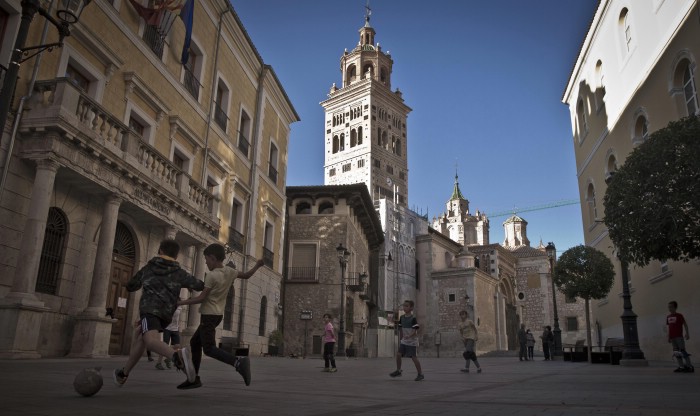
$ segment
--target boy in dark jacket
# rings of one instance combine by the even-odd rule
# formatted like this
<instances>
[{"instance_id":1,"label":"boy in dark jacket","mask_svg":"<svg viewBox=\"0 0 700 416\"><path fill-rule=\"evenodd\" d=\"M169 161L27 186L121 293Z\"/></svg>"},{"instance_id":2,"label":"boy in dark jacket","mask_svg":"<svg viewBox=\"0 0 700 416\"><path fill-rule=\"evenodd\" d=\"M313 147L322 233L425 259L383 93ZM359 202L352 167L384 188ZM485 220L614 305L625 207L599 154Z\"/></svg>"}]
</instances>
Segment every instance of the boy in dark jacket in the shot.
<instances>
[{"instance_id":1,"label":"boy in dark jacket","mask_svg":"<svg viewBox=\"0 0 700 416\"><path fill-rule=\"evenodd\" d=\"M171 357L177 369L186 372L189 381L194 381L196 375L189 350L183 348L176 350L161 340L160 334L170 323L177 306L181 288L186 288L200 291L204 289L204 283L182 269L176 259L179 253L180 246L175 240L167 239L161 242L157 256L151 259L148 264L138 271L127 284L126 289L131 292L143 289L139 305L140 318L135 336L126 365L121 369L114 370L114 383L120 387L125 383L130 372L138 362L146 349L166 357Z\"/></svg>"}]
</instances>

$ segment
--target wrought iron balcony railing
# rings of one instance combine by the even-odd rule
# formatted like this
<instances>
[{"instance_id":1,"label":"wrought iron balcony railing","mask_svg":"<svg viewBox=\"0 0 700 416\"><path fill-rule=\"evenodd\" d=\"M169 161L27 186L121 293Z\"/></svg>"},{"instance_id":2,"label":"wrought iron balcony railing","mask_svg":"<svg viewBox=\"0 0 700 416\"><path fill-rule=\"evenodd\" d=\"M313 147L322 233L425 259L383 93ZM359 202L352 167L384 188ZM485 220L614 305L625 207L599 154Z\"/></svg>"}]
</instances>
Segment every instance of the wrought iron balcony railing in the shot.
<instances>
[{"instance_id":1,"label":"wrought iron balcony railing","mask_svg":"<svg viewBox=\"0 0 700 416\"><path fill-rule=\"evenodd\" d=\"M287 280L293 282L317 282L319 269L318 267L288 267Z\"/></svg>"},{"instance_id":2,"label":"wrought iron balcony railing","mask_svg":"<svg viewBox=\"0 0 700 416\"><path fill-rule=\"evenodd\" d=\"M227 126L228 122L228 117L224 111L217 102L214 108L214 119L217 124L222 128L222 130L226 131Z\"/></svg>"},{"instance_id":3,"label":"wrought iron balcony railing","mask_svg":"<svg viewBox=\"0 0 700 416\"><path fill-rule=\"evenodd\" d=\"M247 157L248 157L250 144L246 137L242 134L244 133L239 132L238 141L238 149Z\"/></svg>"},{"instance_id":4,"label":"wrought iron balcony railing","mask_svg":"<svg viewBox=\"0 0 700 416\"><path fill-rule=\"evenodd\" d=\"M195 99L199 99L199 92L201 87L201 83L199 81L189 68L185 67L185 71L183 83L185 87L188 91Z\"/></svg>"},{"instance_id":5,"label":"wrought iron balcony railing","mask_svg":"<svg viewBox=\"0 0 700 416\"><path fill-rule=\"evenodd\" d=\"M270 268L273 268L274 264L274 253L270 250L266 248L263 247L263 257L264 265Z\"/></svg>"},{"instance_id":6,"label":"wrought iron balcony railing","mask_svg":"<svg viewBox=\"0 0 700 416\"><path fill-rule=\"evenodd\" d=\"M234 227L229 227L229 233L228 244L232 249L241 253L243 253L245 236L241 233L233 228Z\"/></svg>"}]
</instances>

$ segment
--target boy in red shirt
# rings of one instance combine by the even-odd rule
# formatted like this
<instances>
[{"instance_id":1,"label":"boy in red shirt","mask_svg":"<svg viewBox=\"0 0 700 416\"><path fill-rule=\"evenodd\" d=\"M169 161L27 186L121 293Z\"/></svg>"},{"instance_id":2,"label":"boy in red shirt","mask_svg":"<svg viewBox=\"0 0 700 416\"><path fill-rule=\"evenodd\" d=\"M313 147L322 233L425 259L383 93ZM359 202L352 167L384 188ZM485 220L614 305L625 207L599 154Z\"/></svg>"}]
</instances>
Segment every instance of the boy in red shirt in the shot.
<instances>
[{"instance_id":1,"label":"boy in red shirt","mask_svg":"<svg viewBox=\"0 0 700 416\"><path fill-rule=\"evenodd\" d=\"M676 359L678 363L678 368L673 372L694 372L694 368L690 361L690 355L685 350L685 344L684 340L689 340L689 335L688 326L682 314L676 312L678 306L676 301L672 301L667 305L670 313L667 317L668 337L668 341L672 344L673 350L673 355Z\"/></svg>"}]
</instances>

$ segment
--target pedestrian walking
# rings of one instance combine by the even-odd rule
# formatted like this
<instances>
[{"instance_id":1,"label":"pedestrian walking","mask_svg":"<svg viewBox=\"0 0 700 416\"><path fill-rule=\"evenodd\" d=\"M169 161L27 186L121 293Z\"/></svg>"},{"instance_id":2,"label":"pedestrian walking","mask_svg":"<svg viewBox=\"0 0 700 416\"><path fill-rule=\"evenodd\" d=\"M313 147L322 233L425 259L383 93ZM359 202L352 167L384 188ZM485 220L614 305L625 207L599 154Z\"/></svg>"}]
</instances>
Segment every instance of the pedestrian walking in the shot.
<instances>
[{"instance_id":1,"label":"pedestrian walking","mask_svg":"<svg viewBox=\"0 0 700 416\"><path fill-rule=\"evenodd\" d=\"M458 329L465 347L465 351L463 352L463 356L466 361L465 368L461 370L462 372L469 373L470 369L470 363L472 360L477 368L477 373L481 373L482 371L481 367L477 359L475 351L475 344L478 339L478 334L477 329L473 321L468 318L468 312L463 310L459 314L461 319L458 325Z\"/></svg>"}]
</instances>

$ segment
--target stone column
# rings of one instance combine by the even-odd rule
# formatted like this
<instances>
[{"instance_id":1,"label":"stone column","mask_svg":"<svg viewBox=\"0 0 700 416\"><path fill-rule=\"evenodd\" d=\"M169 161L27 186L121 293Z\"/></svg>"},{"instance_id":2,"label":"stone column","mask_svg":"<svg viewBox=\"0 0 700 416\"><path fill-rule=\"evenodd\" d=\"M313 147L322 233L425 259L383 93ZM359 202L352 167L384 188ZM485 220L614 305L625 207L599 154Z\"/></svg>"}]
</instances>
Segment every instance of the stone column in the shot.
<instances>
[{"instance_id":1,"label":"stone column","mask_svg":"<svg viewBox=\"0 0 700 416\"><path fill-rule=\"evenodd\" d=\"M198 304L188 306L187 323L187 327L182 331L181 331L182 345L189 345L189 341L199 325L200 321L199 304ZM194 276L202 281L204 278L206 266L204 259L204 250L206 246L203 244L198 244L195 246L196 250L194 272ZM197 296L200 292L193 292L193 296Z\"/></svg>"},{"instance_id":2,"label":"stone column","mask_svg":"<svg viewBox=\"0 0 700 416\"><path fill-rule=\"evenodd\" d=\"M17 265L11 291L0 301L0 328L4 328L0 337L0 358L41 358L37 350L43 312L48 310L35 294L35 289L50 202L53 191L56 174L60 166L58 162L48 159L37 160L36 171L27 218L21 240Z\"/></svg>"},{"instance_id":3,"label":"stone column","mask_svg":"<svg viewBox=\"0 0 700 416\"><path fill-rule=\"evenodd\" d=\"M90 202L86 214L85 223L82 234L83 238L80 247L80 257L76 274L74 294L71 303L71 315L75 315L79 314L87 308L92 277L92 272L94 269L96 253L96 243L92 237L96 234L100 224L101 215L92 211L94 204Z\"/></svg>"},{"instance_id":4,"label":"stone column","mask_svg":"<svg viewBox=\"0 0 700 416\"><path fill-rule=\"evenodd\" d=\"M108 357L109 344L113 320L105 315L106 303L111 276L112 252L113 248L119 209L122 199L115 195L110 195L106 200L104 205L94 268L93 273L88 306L76 319L70 357Z\"/></svg>"}]
</instances>

